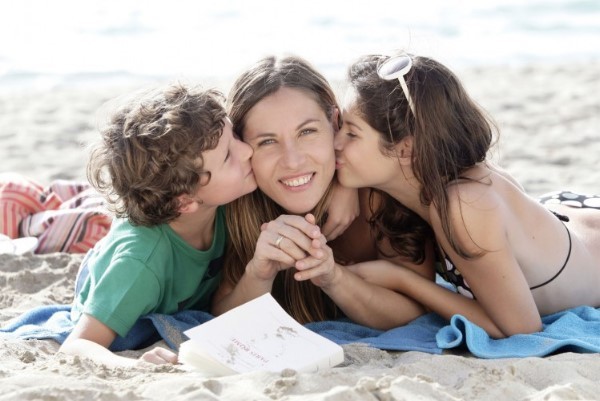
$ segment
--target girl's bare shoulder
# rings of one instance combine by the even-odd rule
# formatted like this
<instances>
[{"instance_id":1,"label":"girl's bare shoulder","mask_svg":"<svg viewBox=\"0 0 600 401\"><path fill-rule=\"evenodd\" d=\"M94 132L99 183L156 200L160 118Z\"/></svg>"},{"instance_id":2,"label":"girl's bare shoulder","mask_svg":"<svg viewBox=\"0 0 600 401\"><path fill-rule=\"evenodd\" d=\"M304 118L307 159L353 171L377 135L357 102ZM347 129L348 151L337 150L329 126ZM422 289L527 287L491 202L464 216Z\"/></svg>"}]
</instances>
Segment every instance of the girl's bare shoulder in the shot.
<instances>
[{"instance_id":1,"label":"girl's bare shoulder","mask_svg":"<svg viewBox=\"0 0 600 401\"><path fill-rule=\"evenodd\" d=\"M462 180L451 185L447 189L447 216L450 233L453 237L453 242L459 244L463 249L476 254L484 250L496 249L505 231L503 215L505 215L505 203L501 195L490 181L474 180ZM443 229L443 220L438 208L433 205L430 209L431 225L437 235L447 236Z\"/></svg>"}]
</instances>

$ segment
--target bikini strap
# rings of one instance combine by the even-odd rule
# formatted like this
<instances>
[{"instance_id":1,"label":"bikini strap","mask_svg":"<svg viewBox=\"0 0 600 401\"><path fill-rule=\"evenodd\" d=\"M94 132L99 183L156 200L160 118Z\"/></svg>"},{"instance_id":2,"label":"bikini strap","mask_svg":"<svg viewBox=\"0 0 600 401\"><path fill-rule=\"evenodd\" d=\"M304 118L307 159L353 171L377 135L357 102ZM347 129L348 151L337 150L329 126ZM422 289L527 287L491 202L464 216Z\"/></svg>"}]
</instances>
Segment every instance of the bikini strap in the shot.
<instances>
[{"instance_id":1,"label":"bikini strap","mask_svg":"<svg viewBox=\"0 0 600 401\"><path fill-rule=\"evenodd\" d=\"M570 220L568 216L558 213L554 211L550 210L550 212L554 214L559 220L565 222L569 222Z\"/></svg>"},{"instance_id":2,"label":"bikini strap","mask_svg":"<svg viewBox=\"0 0 600 401\"><path fill-rule=\"evenodd\" d=\"M531 287L530 286L530 290L533 290L541 287L551 282L559 276L562 272L566 266L570 258L572 246L572 242L570 232L567 226L565 224L564 226L568 234L569 246L568 253L565 261L563 265L560 269L553 277L541 284Z\"/></svg>"}]
</instances>

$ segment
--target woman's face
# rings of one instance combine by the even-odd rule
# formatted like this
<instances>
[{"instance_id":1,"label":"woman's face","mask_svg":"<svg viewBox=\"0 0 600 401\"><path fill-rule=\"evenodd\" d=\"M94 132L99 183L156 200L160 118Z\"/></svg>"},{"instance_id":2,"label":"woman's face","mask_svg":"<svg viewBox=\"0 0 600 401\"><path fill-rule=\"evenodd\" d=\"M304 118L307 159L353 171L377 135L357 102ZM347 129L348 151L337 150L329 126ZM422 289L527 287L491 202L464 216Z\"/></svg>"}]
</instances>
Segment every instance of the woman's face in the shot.
<instances>
[{"instance_id":1,"label":"woman's face","mask_svg":"<svg viewBox=\"0 0 600 401\"><path fill-rule=\"evenodd\" d=\"M247 115L242 139L253 147L252 167L258 186L266 195L290 213L301 214L312 210L324 195L333 177L335 170L335 155L333 145L333 125L319 105L312 96L303 90L283 87L276 92L266 97L256 104Z\"/></svg>"}]
</instances>

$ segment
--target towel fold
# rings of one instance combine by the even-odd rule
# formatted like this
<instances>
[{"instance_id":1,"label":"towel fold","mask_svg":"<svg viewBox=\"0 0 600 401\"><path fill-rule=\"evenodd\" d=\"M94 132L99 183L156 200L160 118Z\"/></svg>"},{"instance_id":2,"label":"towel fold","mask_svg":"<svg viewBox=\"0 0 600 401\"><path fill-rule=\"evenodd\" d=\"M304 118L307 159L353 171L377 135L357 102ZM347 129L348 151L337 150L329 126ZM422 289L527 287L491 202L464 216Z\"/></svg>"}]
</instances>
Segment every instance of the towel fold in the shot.
<instances>
[{"instance_id":1,"label":"towel fold","mask_svg":"<svg viewBox=\"0 0 600 401\"><path fill-rule=\"evenodd\" d=\"M449 325L440 329L436 336L438 347L445 349L452 349L465 345L473 355L482 358L541 357L560 351L565 352L593 353L600 352L600 309L587 306L581 306L542 317L543 330L539 332L530 334L520 334L502 339L492 339L484 330L461 315L453 316Z\"/></svg>"}]
</instances>

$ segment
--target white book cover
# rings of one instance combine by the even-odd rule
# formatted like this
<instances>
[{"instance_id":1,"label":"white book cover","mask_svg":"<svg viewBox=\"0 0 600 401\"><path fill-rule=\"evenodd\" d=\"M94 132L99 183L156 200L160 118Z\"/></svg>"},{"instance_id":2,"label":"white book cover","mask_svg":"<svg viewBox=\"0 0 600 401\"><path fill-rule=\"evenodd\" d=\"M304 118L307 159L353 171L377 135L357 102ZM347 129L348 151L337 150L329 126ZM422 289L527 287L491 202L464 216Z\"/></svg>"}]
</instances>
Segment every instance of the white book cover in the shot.
<instances>
[{"instance_id":1,"label":"white book cover","mask_svg":"<svg viewBox=\"0 0 600 401\"><path fill-rule=\"evenodd\" d=\"M306 328L286 313L273 297L268 293L233 309L209 321L184 332L190 339L180 345L179 362L191 365L207 374L214 375L223 375L256 371L279 371L289 368L302 372L314 372L330 368L343 362L344 358L343 347Z\"/></svg>"}]
</instances>

